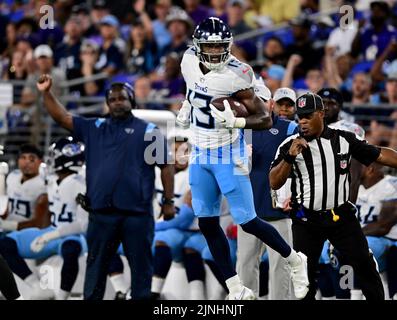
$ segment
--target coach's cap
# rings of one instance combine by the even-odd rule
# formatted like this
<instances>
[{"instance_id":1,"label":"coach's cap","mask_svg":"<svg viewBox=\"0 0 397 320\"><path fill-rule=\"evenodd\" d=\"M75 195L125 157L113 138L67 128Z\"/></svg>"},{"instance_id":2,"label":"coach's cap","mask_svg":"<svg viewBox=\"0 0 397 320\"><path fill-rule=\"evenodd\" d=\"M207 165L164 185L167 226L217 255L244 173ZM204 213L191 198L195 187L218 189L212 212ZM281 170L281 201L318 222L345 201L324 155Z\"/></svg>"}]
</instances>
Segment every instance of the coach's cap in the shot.
<instances>
[{"instance_id":1,"label":"coach's cap","mask_svg":"<svg viewBox=\"0 0 397 320\"><path fill-rule=\"evenodd\" d=\"M342 95L337 89L333 88L324 88L317 92L317 93L322 99L326 99L335 100L338 104L341 108L343 104L343 97Z\"/></svg>"},{"instance_id":2,"label":"coach's cap","mask_svg":"<svg viewBox=\"0 0 397 320\"><path fill-rule=\"evenodd\" d=\"M281 81L283 78L285 73L285 69L283 66L274 64L268 68L267 72L267 78L270 78Z\"/></svg>"},{"instance_id":3,"label":"coach's cap","mask_svg":"<svg viewBox=\"0 0 397 320\"><path fill-rule=\"evenodd\" d=\"M44 44L37 46L34 51L34 58L46 57L50 58L53 56L53 52L51 48L47 45Z\"/></svg>"},{"instance_id":4,"label":"coach's cap","mask_svg":"<svg viewBox=\"0 0 397 320\"><path fill-rule=\"evenodd\" d=\"M296 111L297 115L305 114L309 114L319 110L324 110L324 107L322 99L319 95L309 92L307 92L307 93L300 96L296 101Z\"/></svg>"},{"instance_id":5,"label":"coach's cap","mask_svg":"<svg viewBox=\"0 0 397 320\"><path fill-rule=\"evenodd\" d=\"M103 25L109 25L118 28L119 26L119 22L117 18L115 16L111 15L106 15L100 20L100 24Z\"/></svg>"},{"instance_id":6,"label":"coach's cap","mask_svg":"<svg viewBox=\"0 0 397 320\"><path fill-rule=\"evenodd\" d=\"M296 99L296 95L294 91L294 90L291 89L286 87L282 87L282 88L277 89L274 94L274 99L276 102L282 99L287 99L291 100L295 105Z\"/></svg>"}]
</instances>

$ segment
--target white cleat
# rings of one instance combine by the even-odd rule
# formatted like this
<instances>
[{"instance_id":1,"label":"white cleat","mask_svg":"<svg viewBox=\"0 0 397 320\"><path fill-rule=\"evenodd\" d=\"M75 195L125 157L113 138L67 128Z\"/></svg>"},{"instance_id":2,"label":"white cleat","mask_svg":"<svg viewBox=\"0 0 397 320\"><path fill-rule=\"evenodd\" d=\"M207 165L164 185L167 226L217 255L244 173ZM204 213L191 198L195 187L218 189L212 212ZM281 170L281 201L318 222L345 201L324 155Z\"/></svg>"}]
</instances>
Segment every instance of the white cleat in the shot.
<instances>
[{"instance_id":1,"label":"white cleat","mask_svg":"<svg viewBox=\"0 0 397 320\"><path fill-rule=\"evenodd\" d=\"M307 266L307 259L306 255L300 252L296 253L300 258L300 263L295 266L291 266L291 276L294 289L295 297L298 299L303 299L307 294L309 290L309 284Z\"/></svg>"},{"instance_id":2,"label":"white cleat","mask_svg":"<svg viewBox=\"0 0 397 320\"><path fill-rule=\"evenodd\" d=\"M250 289L246 287L242 287L244 288L239 292L234 294L229 293L227 300L255 300L257 299L253 291Z\"/></svg>"}]
</instances>

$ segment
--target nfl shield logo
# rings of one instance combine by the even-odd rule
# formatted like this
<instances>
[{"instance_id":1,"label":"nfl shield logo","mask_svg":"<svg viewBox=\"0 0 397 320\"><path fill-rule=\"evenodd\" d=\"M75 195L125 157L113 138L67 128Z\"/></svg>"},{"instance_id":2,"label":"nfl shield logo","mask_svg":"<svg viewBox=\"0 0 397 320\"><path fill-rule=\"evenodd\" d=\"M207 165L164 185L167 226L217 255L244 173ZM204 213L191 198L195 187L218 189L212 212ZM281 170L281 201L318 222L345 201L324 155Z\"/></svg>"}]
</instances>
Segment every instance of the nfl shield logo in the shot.
<instances>
[{"instance_id":1,"label":"nfl shield logo","mask_svg":"<svg viewBox=\"0 0 397 320\"><path fill-rule=\"evenodd\" d=\"M298 107L302 108L305 107L306 103L306 98L303 98L299 100L298 103Z\"/></svg>"},{"instance_id":2,"label":"nfl shield logo","mask_svg":"<svg viewBox=\"0 0 397 320\"><path fill-rule=\"evenodd\" d=\"M346 169L347 167L347 160L341 160L340 163L340 168L342 169Z\"/></svg>"}]
</instances>

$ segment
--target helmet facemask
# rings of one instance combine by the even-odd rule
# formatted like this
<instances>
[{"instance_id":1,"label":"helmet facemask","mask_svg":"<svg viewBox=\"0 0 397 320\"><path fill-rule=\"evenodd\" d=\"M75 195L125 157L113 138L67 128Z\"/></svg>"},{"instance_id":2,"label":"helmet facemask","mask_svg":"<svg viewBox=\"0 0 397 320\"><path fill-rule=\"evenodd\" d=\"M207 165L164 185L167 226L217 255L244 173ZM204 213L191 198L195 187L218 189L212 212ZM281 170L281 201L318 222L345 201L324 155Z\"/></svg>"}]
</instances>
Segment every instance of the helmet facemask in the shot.
<instances>
[{"instance_id":1,"label":"helmet facemask","mask_svg":"<svg viewBox=\"0 0 397 320\"><path fill-rule=\"evenodd\" d=\"M193 43L196 49L196 53L200 61L210 70L218 70L222 68L226 64L230 57L231 48L232 44L232 38L226 39L222 39L217 36L212 36L207 40L193 39ZM211 51L211 46L216 47L223 47L222 51L218 52L213 49Z\"/></svg>"}]
</instances>

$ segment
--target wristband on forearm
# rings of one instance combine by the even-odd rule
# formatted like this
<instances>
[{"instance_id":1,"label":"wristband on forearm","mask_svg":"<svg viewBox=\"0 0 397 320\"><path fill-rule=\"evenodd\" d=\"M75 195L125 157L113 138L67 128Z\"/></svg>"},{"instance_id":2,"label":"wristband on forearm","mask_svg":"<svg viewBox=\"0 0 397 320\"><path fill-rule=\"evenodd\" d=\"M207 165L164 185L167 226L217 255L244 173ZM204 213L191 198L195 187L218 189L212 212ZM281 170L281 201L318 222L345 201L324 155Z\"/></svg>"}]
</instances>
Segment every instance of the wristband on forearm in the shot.
<instances>
[{"instance_id":1,"label":"wristband on forearm","mask_svg":"<svg viewBox=\"0 0 397 320\"><path fill-rule=\"evenodd\" d=\"M287 153L283 158L284 161L290 164L293 164L294 160L295 162L296 156L292 156L291 154Z\"/></svg>"}]
</instances>

